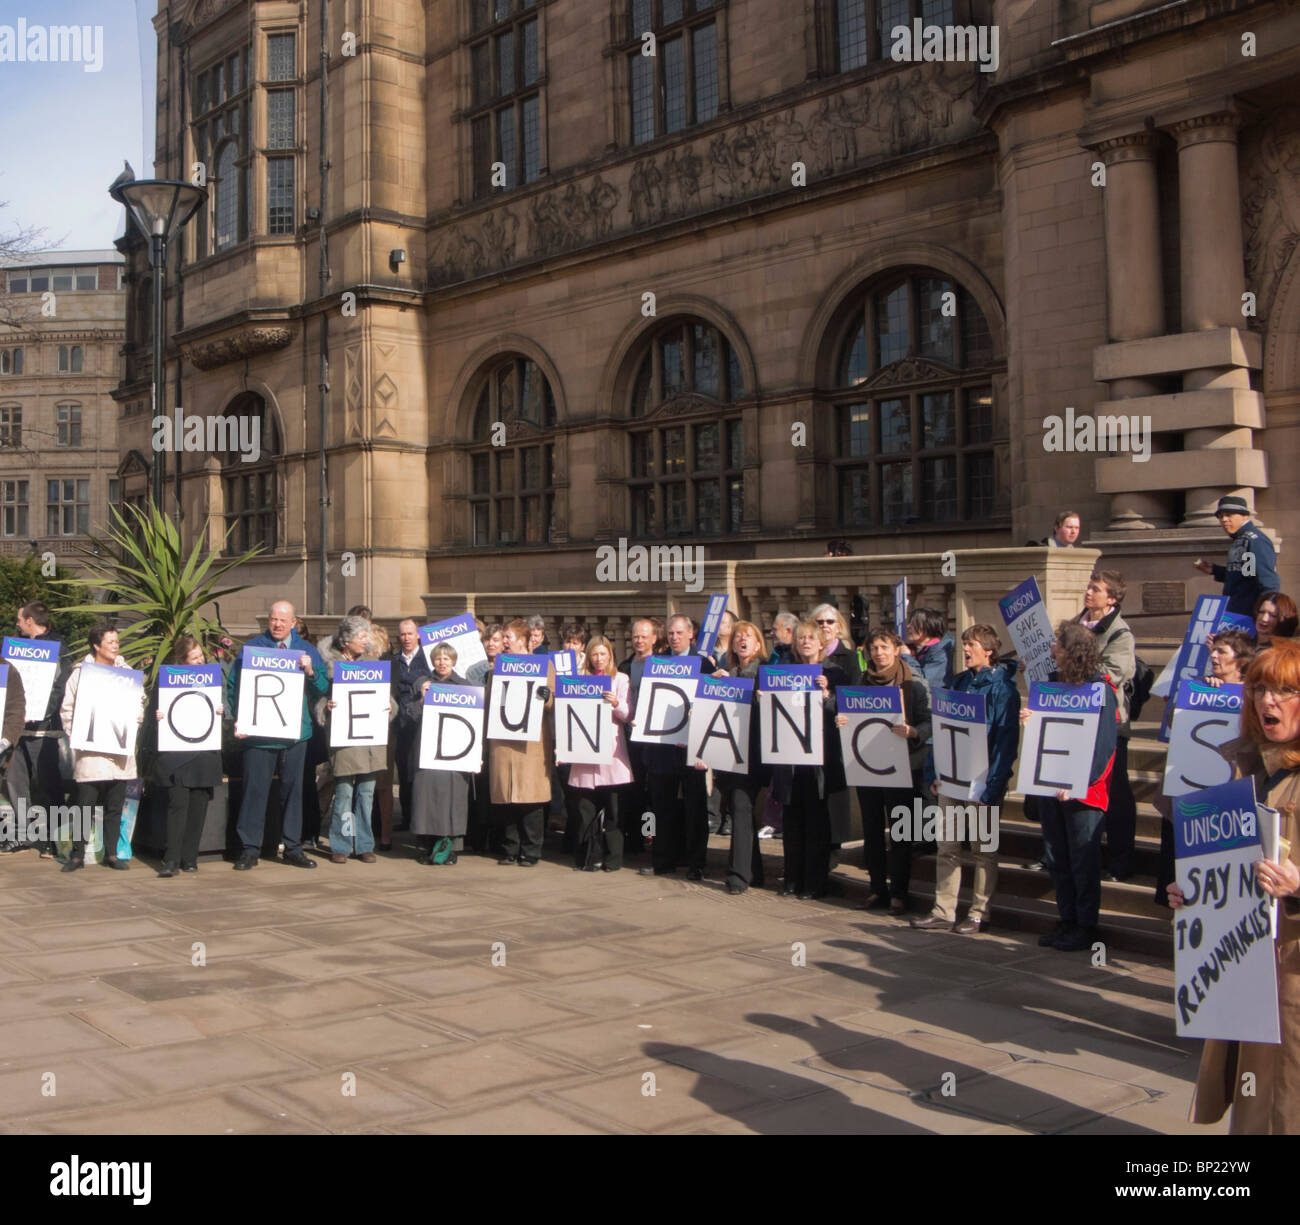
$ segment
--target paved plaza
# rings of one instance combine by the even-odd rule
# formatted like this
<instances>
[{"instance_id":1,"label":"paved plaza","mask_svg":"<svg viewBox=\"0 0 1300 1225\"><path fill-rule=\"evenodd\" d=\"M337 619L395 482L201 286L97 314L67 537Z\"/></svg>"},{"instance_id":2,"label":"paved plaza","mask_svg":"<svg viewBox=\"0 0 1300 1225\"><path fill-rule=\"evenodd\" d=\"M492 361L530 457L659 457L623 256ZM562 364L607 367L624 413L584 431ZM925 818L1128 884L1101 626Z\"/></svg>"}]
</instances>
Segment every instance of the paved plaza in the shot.
<instances>
[{"instance_id":1,"label":"paved plaza","mask_svg":"<svg viewBox=\"0 0 1300 1225\"><path fill-rule=\"evenodd\" d=\"M1185 1122L1199 1045L1174 1039L1169 968L1119 951L1103 969L1084 956L1039 950L1031 934L933 935L838 900L801 902L764 890L730 898L717 881L643 879L634 872L576 874L557 855L528 870L469 855L453 868L418 866L402 848L373 865L323 863L312 874L270 861L236 877L226 862L205 856L199 874L162 881L140 860L124 875L92 867L68 877L30 851L0 861L0 1027L0 1131L11 1133L597 1132L1210 1134Z\"/></svg>"}]
</instances>

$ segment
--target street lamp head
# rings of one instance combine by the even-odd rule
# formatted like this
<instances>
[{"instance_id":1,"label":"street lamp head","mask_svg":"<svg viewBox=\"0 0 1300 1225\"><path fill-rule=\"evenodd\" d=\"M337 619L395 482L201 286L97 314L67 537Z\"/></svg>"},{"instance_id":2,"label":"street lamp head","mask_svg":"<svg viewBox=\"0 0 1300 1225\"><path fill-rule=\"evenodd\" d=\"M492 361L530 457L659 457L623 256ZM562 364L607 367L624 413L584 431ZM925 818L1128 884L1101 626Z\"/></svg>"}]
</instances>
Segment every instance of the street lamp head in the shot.
<instances>
[{"instance_id":1,"label":"street lamp head","mask_svg":"<svg viewBox=\"0 0 1300 1225\"><path fill-rule=\"evenodd\" d=\"M152 180L132 180L115 184L109 191L112 198L127 207L140 230L146 235L159 237L168 244L179 232L206 198L206 189L184 181Z\"/></svg>"}]
</instances>

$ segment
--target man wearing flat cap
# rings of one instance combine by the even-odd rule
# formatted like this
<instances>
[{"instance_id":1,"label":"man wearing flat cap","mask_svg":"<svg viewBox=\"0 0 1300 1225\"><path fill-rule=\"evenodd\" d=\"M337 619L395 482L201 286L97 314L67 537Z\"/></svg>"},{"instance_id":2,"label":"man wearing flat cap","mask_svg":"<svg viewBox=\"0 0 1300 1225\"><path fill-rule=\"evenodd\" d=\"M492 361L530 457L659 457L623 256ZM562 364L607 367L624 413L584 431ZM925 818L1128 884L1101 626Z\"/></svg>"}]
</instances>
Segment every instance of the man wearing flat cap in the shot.
<instances>
[{"instance_id":1,"label":"man wearing flat cap","mask_svg":"<svg viewBox=\"0 0 1300 1225\"><path fill-rule=\"evenodd\" d=\"M1201 559L1194 561L1195 567L1223 584L1222 593L1228 600L1226 611L1252 617L1259 597L1266 593L1278 591L1280 586L1275 567L1275 552L1271 540L1251 521L1251 511L1244 497L1229 494L1219 500L1215 514L1217 520L1231 541L1226 565L1214 565Z\"/></svg>"}]
</instances>

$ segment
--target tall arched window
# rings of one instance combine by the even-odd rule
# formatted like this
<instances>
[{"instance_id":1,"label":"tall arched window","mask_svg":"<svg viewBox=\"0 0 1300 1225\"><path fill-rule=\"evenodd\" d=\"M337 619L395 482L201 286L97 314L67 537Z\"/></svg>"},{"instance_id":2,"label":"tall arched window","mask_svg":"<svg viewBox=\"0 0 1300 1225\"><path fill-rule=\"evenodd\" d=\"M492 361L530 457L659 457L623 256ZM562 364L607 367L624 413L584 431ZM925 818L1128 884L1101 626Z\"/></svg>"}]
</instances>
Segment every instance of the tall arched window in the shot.
<instances>
[{"instance_id":1,"label":"tall arched window","mask_svg":"<svg viewBox=\"0 0 1300 1225\"><path fill-rule=\"evenodd\" d=\"M552 540L554 508L554 429L557 421L554 394L540 366L531 359L514 355L495 362L486 374L477 400L472 429L473 445L470 454L470 493L473 545L544 544Z\"/></svg>"},{"instance_id":2,"label":"tall arched window","mask_svg":"<svg viewBox=\"0 0 1300 1225\"><path fill-rule=\"evenodd\" d=\"M998 511L995 481L995 444L1006 439L1006 424L994 401L993 382L1004 366L995 360L989 325L968 290L933 270L919 269L882 276L852 302L839 327L835 371L837 520L847 528L884 527L988 519Z\"/></svg>"},{"instance_id":3,"label":"tall arched window","mask_svg":"<svg viewBox=\"0 0 1300 1225\"><path fill-rule=\"evenodd\" d=\"M718 329L700 319L670 319L647 339L639 357L628 407L629 525L636 536L655 537L715 536L740 530L744 509L744 425L737 402L745 392L740 364L732 345Z\"/></svg>"},{"instance_id":4,"label":"tall arched window","mask_svg":"<svg viewBox=\"0 0 1300 1225\"><path fill-rule=\"evenodd\" d=\"M255 393L247 392L234 399L224 412L227 425L225 441L230 445L220 453L226 528L231 530L225 544L225 553L239 554L260 544L267 553L278 548L278 513L280 498L278 459L282 451L282 443L273 413L269 411L263 398ZM245 462L245 455L255 455L255 459Z\"/></svg>"}]
</instances>

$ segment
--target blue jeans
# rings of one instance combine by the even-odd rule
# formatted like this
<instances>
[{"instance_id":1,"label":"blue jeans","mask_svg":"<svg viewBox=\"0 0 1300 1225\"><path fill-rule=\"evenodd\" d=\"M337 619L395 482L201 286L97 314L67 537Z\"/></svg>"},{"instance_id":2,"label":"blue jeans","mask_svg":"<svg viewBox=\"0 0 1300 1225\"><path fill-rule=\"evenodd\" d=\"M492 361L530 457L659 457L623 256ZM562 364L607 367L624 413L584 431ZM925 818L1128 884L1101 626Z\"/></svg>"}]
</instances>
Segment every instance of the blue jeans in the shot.
<instances>
[{"instance_id":1,"label":"blue jeans","mask_svg":"<svg viewBox=\"0 0 1300 1225\"><path fill-rule=\"evenodd\" d=\"M374 851L374 837L371 822L371 813L377 778L375 774L336 777L329 836L331 853L340 854L355 853L359 855Z\"/></svg>"},{"instance_id":2,"label":"blue jeans","mask_svg":"<svg viewBox=\"0 0 1300 1225\"><path fill-rule=\"evenodd\" d=\"M1101 841L1103 814L1098 809L1085 807L1077 801L1062 803L1051 797L1041 797L1040 810L1044 839L1051 852L1049 864L1057 895L1057 904L1062 922L1088 928L1097 927L1101 895Z\"/></svg>"}]
</instances>

